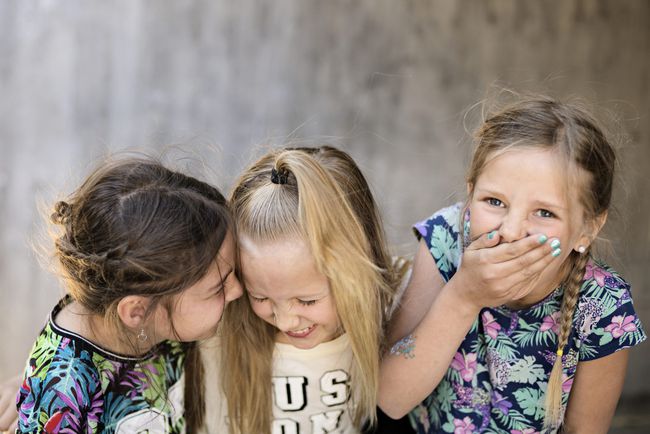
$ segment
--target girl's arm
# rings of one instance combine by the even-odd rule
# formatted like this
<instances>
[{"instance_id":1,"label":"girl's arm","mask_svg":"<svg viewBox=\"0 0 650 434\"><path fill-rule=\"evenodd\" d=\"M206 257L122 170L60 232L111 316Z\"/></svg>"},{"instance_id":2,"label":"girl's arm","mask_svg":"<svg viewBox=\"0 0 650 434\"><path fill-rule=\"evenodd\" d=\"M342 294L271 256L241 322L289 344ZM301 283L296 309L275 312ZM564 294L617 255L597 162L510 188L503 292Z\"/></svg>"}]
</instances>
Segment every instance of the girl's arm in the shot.
<instances>
[{"instance_id":1,"label":"girl's arm","mask_svg":"<svg viewBox=\"0 0 650 434\"><path fill-rule=\"evenodd\" d=\"M563 424L563 433L587 433L592 434L607 433L620 395L622 390L628 361L629 349L625 349L595 360L579 362L576 371Z\"/></svg>"},{"instance_id":2,"label":"girl's arm","mask_svg":"<svg viewBox=\"0 0 650 434\"><path fill-rule=\"evenodd\" d=\"M16 429L18 414L16 408L16 396L18 393L22 379L22 375L21 374L8 378L0 384L0 431L7 431L12 432Z\"/></svg>"},{"instance_id":3,"label":"girl's arm","mask_svg":"<svg viewBox=\"0 0 650 434\"><path fill-rule=\"evenodd\" d=\"M394 337L412 330L411 334L398 341L383 359L380 374L379 406L389 417L400 418L418 404L436 387L447 370L455 353L482 307L499 305L525 296L534 286L534 282L544 268L552 262L550 243L540 244L537 234L518 241L497 246L499 239L498 234L490 240L485 234L465 250L460 268L452 278L445 284L425 243L421 242L414 263L413 274L405 293L403 302L395 318L395 331L390 335Z\"/></svg>"}]
</instances>

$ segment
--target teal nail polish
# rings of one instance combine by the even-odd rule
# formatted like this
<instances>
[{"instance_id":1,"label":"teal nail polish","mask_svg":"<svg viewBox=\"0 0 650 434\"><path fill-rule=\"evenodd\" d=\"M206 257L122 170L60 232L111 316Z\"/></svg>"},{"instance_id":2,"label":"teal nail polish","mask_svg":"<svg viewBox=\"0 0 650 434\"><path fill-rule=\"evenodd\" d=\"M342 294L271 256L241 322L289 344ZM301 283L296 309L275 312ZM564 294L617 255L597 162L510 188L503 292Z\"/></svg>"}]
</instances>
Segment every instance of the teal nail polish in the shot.
<instances>
[{"instance_id":1,"label":"teal nail polish","mask_svg":"<svg viewBox=\"0 0 650 434\"><path fill-rule=\"evenodd\" d=\"M547 240L548 239L546 235L543 234L539 236L538 241L540 244L544 244Z\"/></svg>"},{"instance_id":2,"label":"teal nail polish","mask_svg":"<svg viewBox=\"0 0 650 434\"><path fill-rule=\"evenodd\" d=\"M493 239L497 232L496 230L494 231L493 231L489 233L488 232L487 238L491 240L492 239Z\"/></svg>"},{"instance_id":3,"label":"teal nail polish","mask_svg":"<svg viewBox=\"0 0 650 434\"><path fill-rule=\"evenodd\" d=\"M552 251L551 255L554 257L556 257L560 255L561 254L561 250L560 248L556 248L556 249Z\"/></svg>"},{"instance_id":4,"label":"teal nail polish","mask_svg":"<svg viewBox=\"0 0 650 434\"><path fill-rule=\"evenodd\" d=\"M550 245L553 249L558 249L560 246L560 240L556 239L552 241Z\"/></svg>"}]
</instances>

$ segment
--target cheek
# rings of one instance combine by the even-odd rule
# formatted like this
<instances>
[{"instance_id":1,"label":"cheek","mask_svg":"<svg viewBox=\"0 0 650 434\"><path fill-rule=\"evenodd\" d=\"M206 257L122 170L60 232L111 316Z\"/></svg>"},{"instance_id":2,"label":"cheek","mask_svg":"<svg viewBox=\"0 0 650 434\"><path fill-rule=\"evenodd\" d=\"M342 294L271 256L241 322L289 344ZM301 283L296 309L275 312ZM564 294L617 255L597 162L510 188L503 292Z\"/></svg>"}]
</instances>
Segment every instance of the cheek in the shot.
<instances>
[{"instance_id":1,"label":"cheek","mask_svg":"<svg viewBox=\"0 0 650 434\"><path fill-rule=\"evenodd\" d=\"M263 320L268 321L272 316L272 310L268 301L264 302L259 302L248 299L249 303L254 313Z\"/></svg>"},{"instance_id":2,"label":"cheek","mask_svg":"<svg viewBox=\"0 0 650 434\"><path fill-rule=\"evenodd\" d=\"M470 213L470 238L473 240L490 231L497 229L500 225L500 218L494 213L490 213L483 210L481 205L479 204L472 207Z\"/></svg>"}]
</instances>

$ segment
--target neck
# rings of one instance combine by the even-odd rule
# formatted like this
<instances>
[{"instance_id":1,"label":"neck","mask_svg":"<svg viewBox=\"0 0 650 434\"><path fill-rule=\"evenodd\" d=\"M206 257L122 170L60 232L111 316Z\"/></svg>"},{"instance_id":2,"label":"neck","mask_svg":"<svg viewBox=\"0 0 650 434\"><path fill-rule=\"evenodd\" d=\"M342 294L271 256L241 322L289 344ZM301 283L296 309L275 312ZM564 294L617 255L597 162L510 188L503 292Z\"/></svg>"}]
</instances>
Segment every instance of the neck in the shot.
<instances>
[{"instance_id":1,"label":"neck","mask_svg":"<svg viewBox=\"0 0 650 434\"><path fill-rule=\"evenodd\" d=\"M76 302L72 302L63 308L54 320L56 325L79 335L106 350L115 353L130 356L139 356L149 351L156 342L150 338L145 342L140 342L137 337L137 333L133 333L125 339L119 338L115 332L106 322L104 317L89 312ZM128 343L133 341L134 345Z\"/></svg>"}]
</instances>

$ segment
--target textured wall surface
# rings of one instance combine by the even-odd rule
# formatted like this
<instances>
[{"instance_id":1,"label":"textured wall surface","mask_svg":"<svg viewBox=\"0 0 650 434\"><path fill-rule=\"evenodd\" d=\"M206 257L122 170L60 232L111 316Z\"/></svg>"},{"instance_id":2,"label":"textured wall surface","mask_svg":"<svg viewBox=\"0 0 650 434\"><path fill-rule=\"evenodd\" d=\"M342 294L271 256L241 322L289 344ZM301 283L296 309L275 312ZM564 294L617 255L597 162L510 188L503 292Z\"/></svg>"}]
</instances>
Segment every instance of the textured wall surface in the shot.
<instances>
[{"instance_id":1,"label":"textured wall surface","mask_svg":"<svg viewBox=\"0 0 650 434\"><path fill-rule=\"evenodd\" d=\"M464 169L470 148L463 114L493 89L503 85L521 90L544 90L558 96L581 95L601 106L606 120L614 112L620 122L609 122L621 143L621 176L616 195L616 209L608 231L611 262L632 282L636 308L650 329L650 222L650 178L646 175L650 157L650 2L633 0L588 1L366 0L293 1L147 1L133 0L103 1L5 0L0 3L0 318L4 351L0 352L0 376L20 370L32 340L60 291L57 280L40 267L32 247L44 225L40 206L71 190L101 155L129 147L152 150L170 149L177 166L202 174L225 190L262 143L299 139L337 143L352 153L367 174L383 209L391 241L406 253L415 247L408 225L462 195ZM643 345L632 353L624 396L650 395L650 346Z\"/></svg>"}]
</instances>

